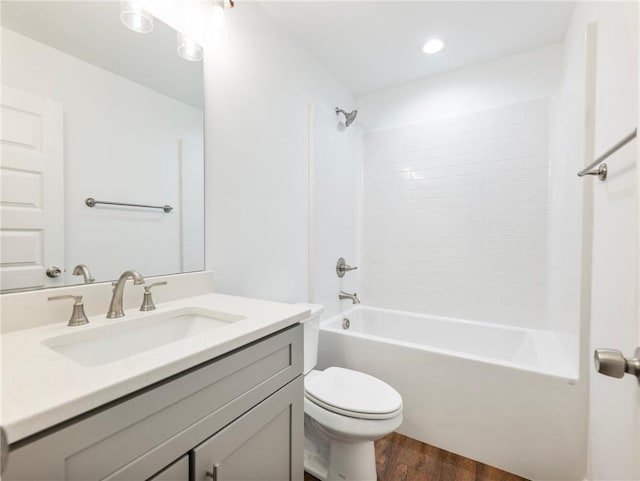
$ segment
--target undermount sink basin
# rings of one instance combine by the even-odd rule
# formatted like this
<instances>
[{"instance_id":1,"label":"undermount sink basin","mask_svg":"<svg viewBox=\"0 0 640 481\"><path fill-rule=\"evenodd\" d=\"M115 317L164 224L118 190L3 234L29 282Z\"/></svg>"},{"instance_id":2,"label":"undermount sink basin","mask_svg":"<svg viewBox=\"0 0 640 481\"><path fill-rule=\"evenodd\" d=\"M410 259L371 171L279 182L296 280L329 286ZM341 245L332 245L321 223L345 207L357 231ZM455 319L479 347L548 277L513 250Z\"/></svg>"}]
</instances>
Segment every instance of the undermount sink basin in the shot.
<instances>
[{"instance_id":1,"label":"undermount sink basin","mask_svg":"<svg viewBox=\"0 0 640 481\"><path fill-rule=\"evenodd\" d=\"M135 319L62 335L42 340L44 345L83 366L96 366L119 360L197 335L205 334L210 331L244 319L244 316L198 308L183 308L171 312L159 313Z\"/></svg>"}]
</instances>

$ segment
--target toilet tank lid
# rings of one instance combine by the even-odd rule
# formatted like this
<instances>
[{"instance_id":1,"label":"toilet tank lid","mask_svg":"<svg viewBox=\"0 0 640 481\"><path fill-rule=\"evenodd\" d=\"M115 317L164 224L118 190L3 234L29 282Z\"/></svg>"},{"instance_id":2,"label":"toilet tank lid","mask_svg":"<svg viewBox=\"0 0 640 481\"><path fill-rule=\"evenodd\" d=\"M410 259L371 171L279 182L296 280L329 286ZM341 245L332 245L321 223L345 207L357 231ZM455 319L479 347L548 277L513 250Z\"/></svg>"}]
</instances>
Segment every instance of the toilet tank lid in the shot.
<instances>
[{"instance_id":1,"label":"toilet tank lid","mask_svg":"<svg viewBox=\"0 0 640 481\"><path fill-rule=\"evenodd\" d=\"M324 309L324 305L319 304L299 303L295 305L297 305L302 306L308 308L311 312L309 318L320 315Z\"/></svg>"}]
</instances>

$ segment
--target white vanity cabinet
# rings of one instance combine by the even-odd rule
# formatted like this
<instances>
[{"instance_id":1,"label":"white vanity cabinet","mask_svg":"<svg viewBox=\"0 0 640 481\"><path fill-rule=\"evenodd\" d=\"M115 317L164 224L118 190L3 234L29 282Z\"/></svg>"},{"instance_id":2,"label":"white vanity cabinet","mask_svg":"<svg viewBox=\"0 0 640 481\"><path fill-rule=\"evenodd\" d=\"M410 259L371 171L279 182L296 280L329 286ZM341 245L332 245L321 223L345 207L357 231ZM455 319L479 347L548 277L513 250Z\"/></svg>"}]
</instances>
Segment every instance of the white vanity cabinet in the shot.
<instances>
[{"instance_id":1,"label":"white vanity cabinet","mask_svg":"<svg viewBox=\"0 0 640 481\"><path fill-rule=\"evenodd\" d=\"M3 480L74 481L106 480L111 481L210 481L301 481L303 477L303 427L302 326L296 325L130 395L34 436L12 444Z\"/></svg>"}]
</instances>

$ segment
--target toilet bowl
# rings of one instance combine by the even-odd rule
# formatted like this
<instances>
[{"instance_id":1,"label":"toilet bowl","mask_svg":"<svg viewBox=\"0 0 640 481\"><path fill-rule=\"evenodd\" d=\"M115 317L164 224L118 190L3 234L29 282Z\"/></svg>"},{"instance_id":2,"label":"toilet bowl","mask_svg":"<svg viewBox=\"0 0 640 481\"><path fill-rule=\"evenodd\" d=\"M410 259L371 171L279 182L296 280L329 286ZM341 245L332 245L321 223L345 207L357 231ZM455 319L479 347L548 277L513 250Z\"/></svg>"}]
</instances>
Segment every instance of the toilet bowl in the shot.
<instances>
[{"instance_id":1,"label":"toilet bowl","mask_svg":"<svg viewBox=\"0 0 640 481\"><path fill-rule=\"evenodd\" d=\"M305 397L304 402L305 424L305 470L322 481L377 481L374 441L396 430L402 424L402 398L396 390L379 379L364 373L338 367L329 367L323 371L313 370L317 363L317 351L319 336L319 321L323 308L319 305L308 305L312 315L303 323L305 348Z\"/></svg>"}]
</instances>

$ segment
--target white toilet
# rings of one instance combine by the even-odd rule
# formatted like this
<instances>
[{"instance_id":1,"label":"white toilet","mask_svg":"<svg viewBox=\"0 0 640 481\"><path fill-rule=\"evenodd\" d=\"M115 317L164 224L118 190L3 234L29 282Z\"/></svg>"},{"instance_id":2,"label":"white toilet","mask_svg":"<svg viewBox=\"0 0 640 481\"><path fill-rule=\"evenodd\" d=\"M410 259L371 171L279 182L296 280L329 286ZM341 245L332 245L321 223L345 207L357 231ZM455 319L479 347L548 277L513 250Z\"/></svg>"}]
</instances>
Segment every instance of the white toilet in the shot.
<instances>
[{"instance_id":1,"label":"white toilet","mask_svg":"<svg viewBox=\"0 0 640 481\"><path fill-rule=\"evenodd\" d=\"M323 310L322 305L308 305L312 314L304 323L304 373L305 397L304 401L305 423L305 470L322 481L377 481L374 441L396 430L402 423L402 399L399 393L389 385L374 377L357 371L335 367L328 368L323 371L312 370L317 364L320 316Z\"/></svg>"}]
</instances>

